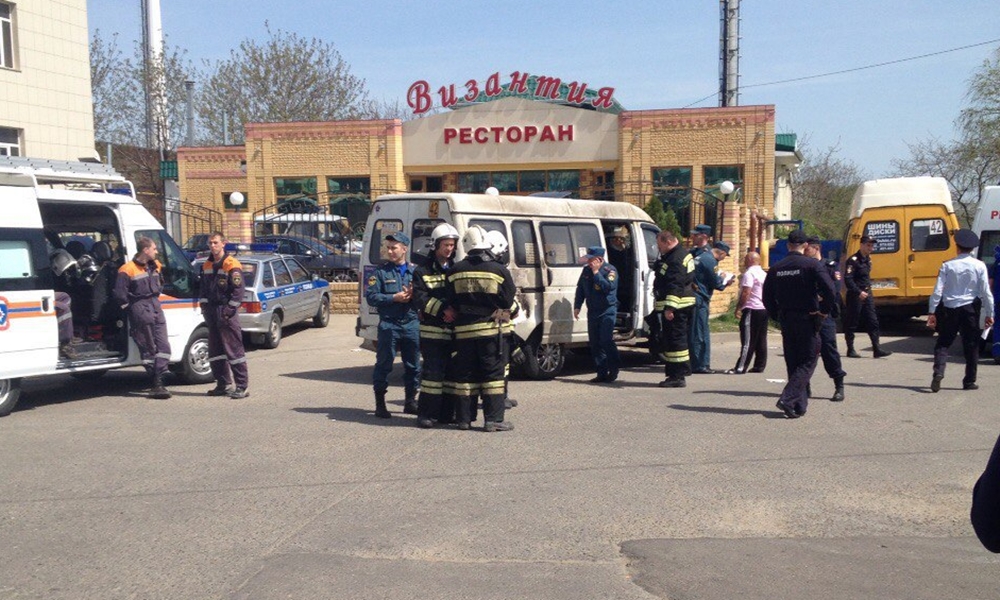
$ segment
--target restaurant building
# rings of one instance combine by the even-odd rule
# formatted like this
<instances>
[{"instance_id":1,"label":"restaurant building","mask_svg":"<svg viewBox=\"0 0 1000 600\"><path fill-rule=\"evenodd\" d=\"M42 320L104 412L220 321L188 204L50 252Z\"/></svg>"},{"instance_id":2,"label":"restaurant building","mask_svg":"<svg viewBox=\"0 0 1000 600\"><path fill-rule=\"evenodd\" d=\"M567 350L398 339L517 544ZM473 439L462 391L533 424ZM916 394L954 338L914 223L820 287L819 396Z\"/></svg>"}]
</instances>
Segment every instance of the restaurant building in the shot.
<instances>
[{"instance_id":1,"label":"restaurant building","mask_svg":"<svg viewBox=\"0 0 1000 600\"><path fill-rule=\"evenodd\" d=\"M734 259L747 248L760 246L758 219L775 215L775 111L773 105L628 111L613 98L613 88L587 89L586 84L514 72L509 83L501 86L496 72L480 87L476 82L442 87L434 95L425 81L412 85L407 98L417 117L404 122L398 119L324 122L248 123L243 146L179 148L177 153L180 200L224 212L228 237L250 238L252 216L302 199L324 208L347 196L372 198L393 192L482 192L493 186L502 194L565 194L573 197L628 202L644 207L655 197L672 210L685 231L696 223L707 222L733 249ZM240 191L247 201L238 210L229 203L230 193ZM732 181L736 190L726 197L719 189L723 181ZM732 258L721 267L736 271Z\"/></svg>"}]
</instances>

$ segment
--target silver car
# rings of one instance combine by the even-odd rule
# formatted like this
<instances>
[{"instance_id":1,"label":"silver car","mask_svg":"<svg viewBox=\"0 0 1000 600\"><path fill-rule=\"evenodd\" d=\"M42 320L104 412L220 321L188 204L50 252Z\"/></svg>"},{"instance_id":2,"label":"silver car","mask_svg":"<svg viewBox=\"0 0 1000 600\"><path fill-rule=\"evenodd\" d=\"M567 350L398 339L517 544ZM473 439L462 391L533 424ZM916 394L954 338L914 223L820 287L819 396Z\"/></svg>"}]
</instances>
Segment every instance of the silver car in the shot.
<instances>
[{"instance_id":1,"label":"silver car","mask_svg":"<svg viewBox=\"0 0 1000 600\"><path fill-rule=\"evenodd\" d=\"M239 318L242 331L250 336L252 342L267 348L276 348L280 343L284 326L312 319L314 326L322 328L328 326L330 314L330 289L327 281L311 273L294 258L287 255L255 253L244 254L240 253L235 256L242 264L245 284L245 293L239 312ZM200 259L195 263L199 265L205 261Z\"/></svg>"}]
</instances>

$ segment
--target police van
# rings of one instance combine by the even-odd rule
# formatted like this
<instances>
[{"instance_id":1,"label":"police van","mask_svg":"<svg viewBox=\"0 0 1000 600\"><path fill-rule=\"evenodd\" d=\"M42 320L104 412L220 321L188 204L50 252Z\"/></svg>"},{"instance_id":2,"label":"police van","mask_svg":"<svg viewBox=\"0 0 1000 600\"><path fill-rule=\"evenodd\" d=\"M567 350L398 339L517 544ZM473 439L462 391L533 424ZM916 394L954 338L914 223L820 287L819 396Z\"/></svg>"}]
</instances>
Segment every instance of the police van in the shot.
<instances>
[{"instance_id":1,"label":"police van","mask_svg":"<svg viewBox=\"0 0 1000 600\"><path fill-rule=\"evenodd\" d=\"M947 181L940 177L904 177L866 181L858 187L853 198L843 244L845 260L859 250L861 237L866 236L875 239L875 247L871 256L871 280L874 302L880 313L910 316L925 314L941 263L955 256L953 236L959 227Z\"/></svg>"},{"instance_id":2,"label":"police van","mask_svg":"<svg viewBox=\"0 0 1000 600\"><path fill-rule=\"evenodd\" d=\"M985 262L991 273L995 260L995 252L1000 243L1000 186L987 186L978 207L972 229L980 238L980 243L976 257Z\"/></svg>"},{"instance_id":3,"label":"police van","mask_svg":"<svg viewBox=\"0 0 1000 600\"><path fill-rule=\"evenodd\" d=\"M643 317L653 311L652 266L659 257L655 240L659 229L642 209L628 203L527 196L505 196L489 194L425 193L380 196L374 204L365 231L362 253L362 288L383 258L384 237L395 232L404 232L412 239L409 260L417 264L433 253L431 233L438 224L449 222L462 234L473 225L501 232L509 243L508 265L515 283L523 317L513 325L515 334L525 342L525 374L536 379L552 378L561 371L569 348L586 346L588 339L586 317L574 320L573 313L576 285L583 268L580 260L589 245L607 247L607 260L617 268L620 278L616 339L622 341L648 335ZM377 339L378 310L368 305L361 290L357 335L372 343ZM610 242L616 237L626 241L620 248ZM464 259L464 250L458 247L456 260Z\"/></svg>"},{"instance_id":4,"label":"police van","mask_svg":"<svg viewBox=\"0 0 1000 600\"><path fill-rule=\"evenodd\" d=\"M127 317L111 296L119 267L136 253L136 241L140 236L149 237L157 243L165 288L160 298L166 318L171 352L171 368L187 383L204 383L212 380L208 358L207 333L198 304L198 275L181 249L137 199L132 184L104 164L67 161L49 161L16 157L0 157L0 311L0 416L10 413L16 405L24 377L67 373L81 379L95 379L110 369L141 365L140 353L128 334ZM69 343L60 345L56 307L56 292L67 293L71 301L69 314L59 316L72 320L73 336ZM61 259L56 269L51 260Z\"/></svg>"}]
</instances>

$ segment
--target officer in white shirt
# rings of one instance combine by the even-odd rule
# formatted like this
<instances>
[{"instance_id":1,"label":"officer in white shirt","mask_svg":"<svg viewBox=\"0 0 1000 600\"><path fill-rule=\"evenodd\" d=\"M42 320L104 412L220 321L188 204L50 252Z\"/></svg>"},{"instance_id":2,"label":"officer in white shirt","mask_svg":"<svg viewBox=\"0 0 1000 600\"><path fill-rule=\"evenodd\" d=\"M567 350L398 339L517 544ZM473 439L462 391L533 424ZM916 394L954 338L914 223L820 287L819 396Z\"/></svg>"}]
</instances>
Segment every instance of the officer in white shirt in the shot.
<instances>
[{"instance_id":1,"label":"officer in white shirt","mask_svg":"<svg viewBox=\"0 0 1000 600\"><path fill-rule=\"evenodd\" d=\"M937 331L938 339L935 345L931 392L939 392L944 375L949 349L960 332L966 365L963 389L968 390L979 389L976 383L980 329L979 322L981 312L986 315L985 326L993 325L993 296L990 289L987 269L984 263L971 255L972 250L979 245L979 237L969 229L959 229L954 237L958 252L958 257L947 261L941 266L934 291L929 302L929 312L927 326Z\"/></svg>"}]
</instances>

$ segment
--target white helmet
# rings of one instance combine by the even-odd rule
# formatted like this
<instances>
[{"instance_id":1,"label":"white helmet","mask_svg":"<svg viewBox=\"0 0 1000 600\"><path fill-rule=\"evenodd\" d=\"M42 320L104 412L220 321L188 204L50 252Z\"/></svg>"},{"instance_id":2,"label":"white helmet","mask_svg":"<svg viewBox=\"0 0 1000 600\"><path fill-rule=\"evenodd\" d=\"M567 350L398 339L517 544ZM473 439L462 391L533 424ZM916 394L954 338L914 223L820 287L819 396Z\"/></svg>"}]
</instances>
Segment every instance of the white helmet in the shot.
<instances>
[{"instance_id":1,"label":"white helmet","mask_svg":"<svg viewBox=\"0 0 1000 600\"><path fill-rule=\"evenodd\" d=\"M500 257L508 248L508 243L504 235L500 231L492 230L486 234L486 239L490 245L490 250L494 257Z\"/></svg>"},{"instance_id":2,"label":"white helmet","mask_svg":"<svg viewBox=\"0 0 1000 600\"><path fill-rule=\"evenodd\" d=\"M435 227L431 234L431 240L434 247L437 248L439 241L447 239L459 240L460 236L456 228L447 223L442 223Z\"/></svg>"},{"instance_id":3,"label":"white helmet","mask_svg":"<svg viewBox=\"0 0 1000 600\"><path fill-rule=\"evenodd\" d=\"M487 239L487 232L480 226L473 224L465 233L462 239L462 245L465 252L467 254L475 250L487 250L491 249L491 244Z\"/></svg>"},{"instance_id":4,"label":"white helmet","mask_svg":"<svg viewBox=\"0 0 1000 600\"><path fill-rule=\"evenodd\" d=\"M78 264L75 258L65 249L57 249L50 255L50 259L53 272L59 277L71 269L77 268Z\"/></svg>"}]
</instances>

